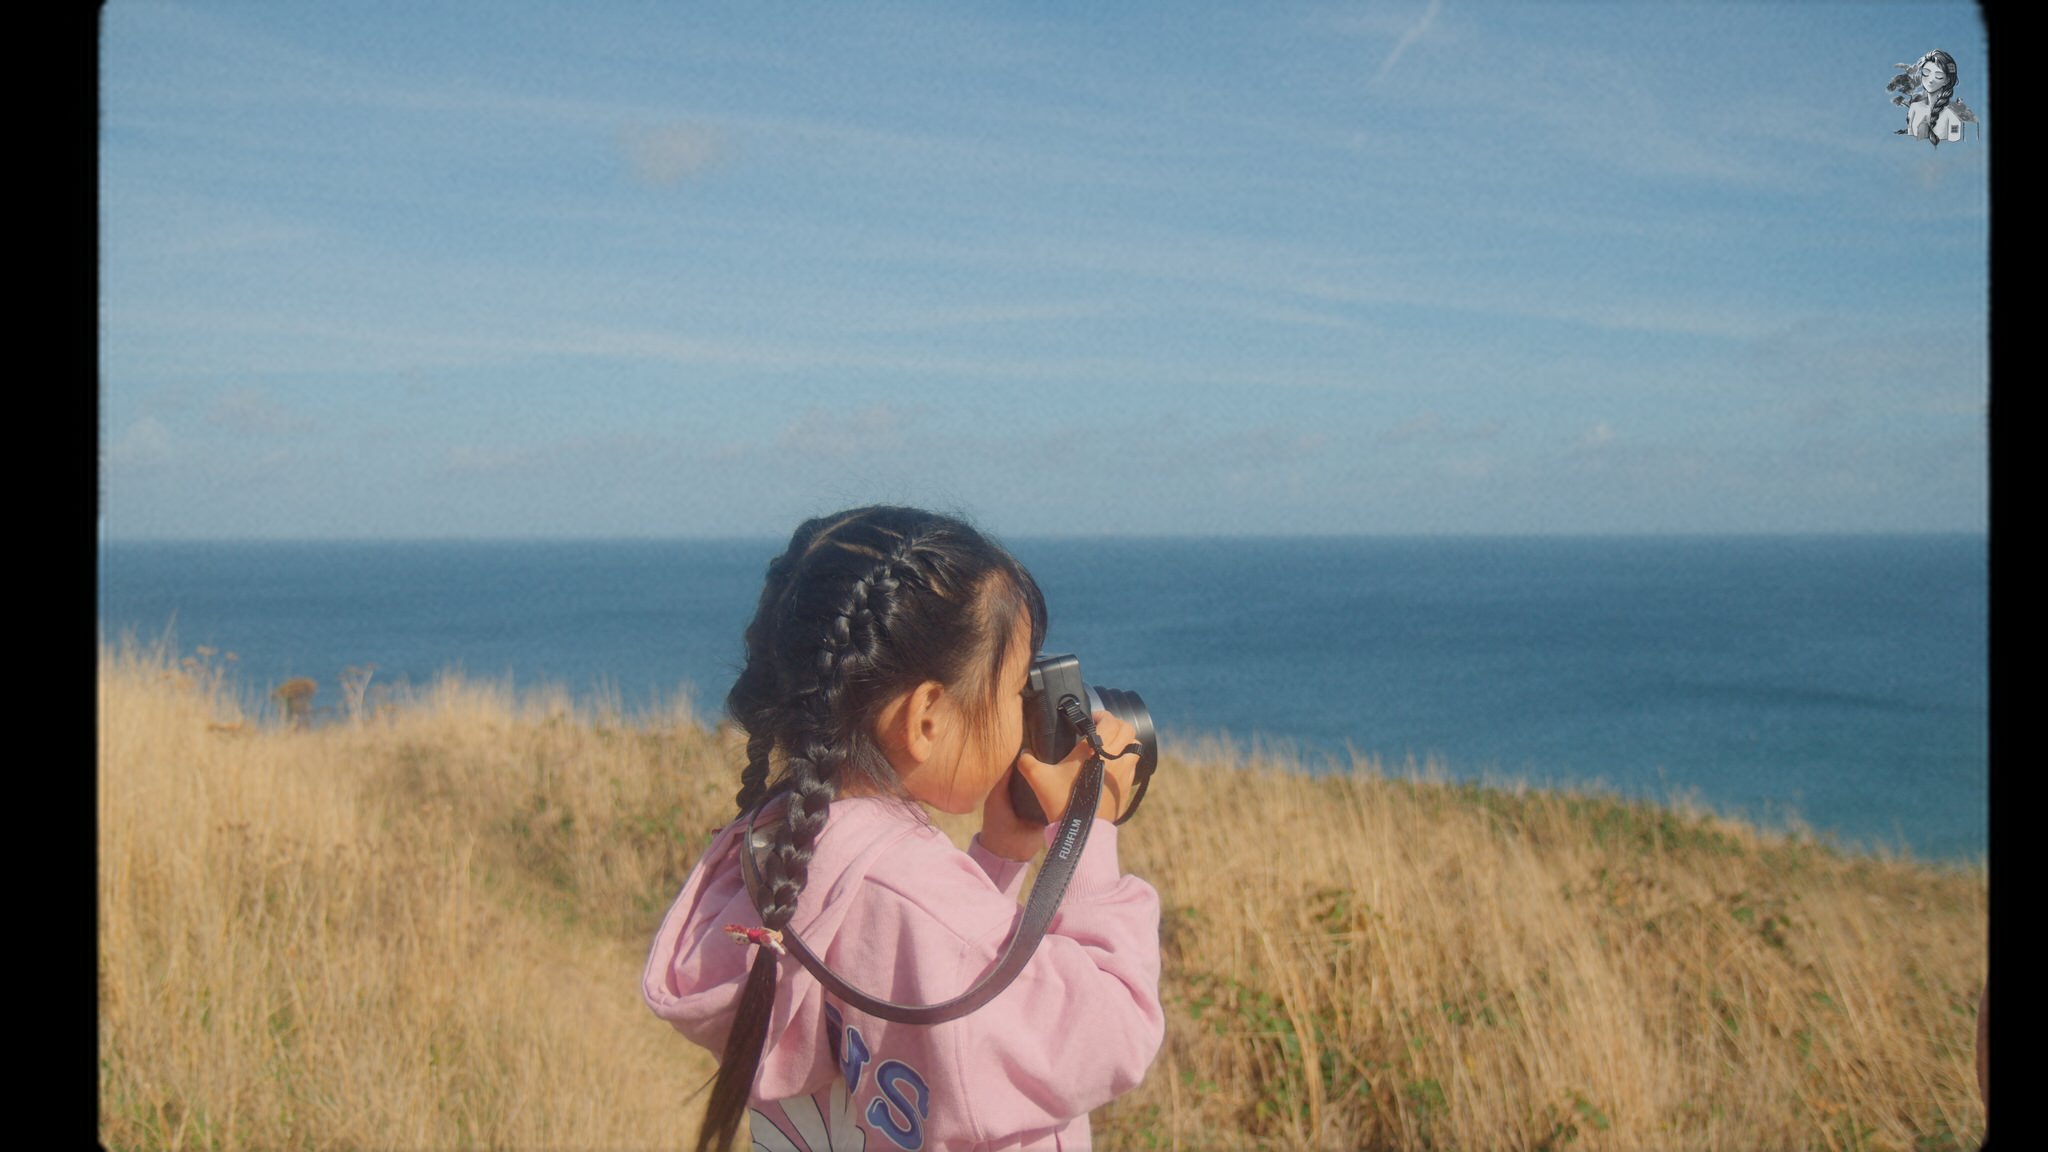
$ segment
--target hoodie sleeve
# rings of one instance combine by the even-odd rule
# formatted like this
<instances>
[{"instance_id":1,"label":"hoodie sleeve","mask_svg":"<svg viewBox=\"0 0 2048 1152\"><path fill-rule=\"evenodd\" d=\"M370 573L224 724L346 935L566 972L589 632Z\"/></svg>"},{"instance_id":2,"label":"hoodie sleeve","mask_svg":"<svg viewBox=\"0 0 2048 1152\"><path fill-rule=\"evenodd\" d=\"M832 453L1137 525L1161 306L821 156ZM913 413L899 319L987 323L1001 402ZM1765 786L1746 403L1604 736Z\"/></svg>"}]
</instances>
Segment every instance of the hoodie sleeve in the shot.
<instances>
[{"instance_id":1,"label":"hoodie sleeve","mask_svg":"<svg viewBox=\"0 0 2048 1152\"><path fill-rule=\"evenodd\" d=\"M1022 896L1023 882L1030 862L1011 860L985 848L978 833L970 841L967 852L969 856L1004 894L1014 900Z\"/></svg>"},{"instance_id":2,"label":"hoodie sleeve","mask_svg":"<svg viewBox=\"0 0 2048 1152\"><path fill-rule=\"evenodd\" d=\"M1120 872L1115 824L1098 820L1045 937L1018 979L983 1010L935 1028L933 1039L960 1084L1005 1086L999 1091L975 1091L963 1100L971 1130L984 1142L1064 1126L1139 1084L1159 1049L1165 1031L1159 995L1159 899L1151 884ZM957 969L939 980L952 989L965 987L994 965L1021 912L1011 900L981 901L970 910L963 901L946 919L962 932Z\"/></svg>"}]
</instances>

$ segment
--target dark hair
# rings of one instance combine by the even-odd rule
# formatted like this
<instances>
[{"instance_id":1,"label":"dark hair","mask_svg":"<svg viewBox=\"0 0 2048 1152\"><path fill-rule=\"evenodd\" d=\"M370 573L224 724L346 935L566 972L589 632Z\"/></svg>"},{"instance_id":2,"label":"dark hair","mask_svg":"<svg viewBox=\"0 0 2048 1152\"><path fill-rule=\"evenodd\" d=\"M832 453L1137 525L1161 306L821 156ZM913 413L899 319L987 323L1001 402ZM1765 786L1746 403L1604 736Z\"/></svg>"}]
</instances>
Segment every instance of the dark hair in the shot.
<instances>
[{"instance_id":1,"label":"dark hair","mask_svg":"<svg viewBox=\"0 0 2048 1152\"><path fill-rule=\"evenodd\" d=\"M815 841L849 771L870 791L902 796L902 786L872 735L875 719L890 699L926 681L937 681L965 700L990 702L1018 620L1029 618L1033 651L1043 642L1046 615L1042 595L1029 574L1005 550L961 520L901 506L869 506L806 521L796 529L785 552L770 562L756 614L745 632L746 664L727 697L727 713L748 735L737 805L743 817L775 794L789 797L782 819L763 825L770 843L761 859L764 927L778 930L788 925L805 884ZM777 956L764 946L757 951L721 1059L696 1148L724 1149L737 1131L762 1054L773 1003ZM979 724L990 719L986 707L968 713Z\"/></svg>"}]
</instances>

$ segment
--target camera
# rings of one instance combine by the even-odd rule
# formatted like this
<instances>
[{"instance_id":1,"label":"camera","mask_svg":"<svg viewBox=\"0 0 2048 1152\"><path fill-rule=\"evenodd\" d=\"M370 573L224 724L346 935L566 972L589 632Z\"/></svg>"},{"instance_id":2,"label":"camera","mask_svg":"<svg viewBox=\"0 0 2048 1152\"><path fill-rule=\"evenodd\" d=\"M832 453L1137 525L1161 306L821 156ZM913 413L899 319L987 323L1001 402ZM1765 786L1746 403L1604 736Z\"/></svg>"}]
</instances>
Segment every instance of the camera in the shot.
<instances>
[{"instance_id":1,"label":"camera","mask_svg":"<svg viewBox=\"0 0 2048 1152\"><path fill-rule=\"evenodd\" d=\"M1139 695L1129 690L1088 686L1082 678L1078 659L1072 654L1039 655L1032 664L1023 700L1026 743L1035 758L1050 765L1067 757L1081 734L1061 712L1061 702L1072 698L1087 713L1106 711L1131 725L1141 747L1134 777L1132 802L1118 824L1133 815L1157 764L1158 742L1151 715ZM1008 784L1012 806L1021 818L1040 823L1049 822L1043 808L1023 774L1013 768ZM1112 756L1123 750L1111 747L1106 751Z\"/></svg>"}]
</instances>

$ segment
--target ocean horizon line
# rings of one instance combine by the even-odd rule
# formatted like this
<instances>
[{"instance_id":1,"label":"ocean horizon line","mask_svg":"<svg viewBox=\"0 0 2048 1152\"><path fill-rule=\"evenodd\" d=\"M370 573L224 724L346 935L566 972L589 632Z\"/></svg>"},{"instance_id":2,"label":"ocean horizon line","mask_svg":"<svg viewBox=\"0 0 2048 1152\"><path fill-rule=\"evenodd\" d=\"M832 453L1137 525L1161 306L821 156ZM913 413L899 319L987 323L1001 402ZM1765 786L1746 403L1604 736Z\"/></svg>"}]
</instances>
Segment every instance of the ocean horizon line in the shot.
<instances>
[{"instance_id":1,"label":"ocean horizon line","mask_svg":"<svg viewBox=\"0 0 2048 1152\"><path fill-rule=\"evenodd\" d=\"M1316 759L1352 747L1390 763L1435 753L1456 769L1538 779L1604 779L1623 789L1654 785L1658 773L1697 785L1716 803L1744 807L1793 799L1815 825L1885 839L1898 819L1921 852L1946 855L1983 845L1988 747L1989 536L1967 533L1685 535L1003 537L1036 576L1053 610L1045 650L1081 653L1093 681L1141 692L1160 728L1277 737ZM112 541L98 553L99 635L237 652L238 680L250 688L305 676L329 687L374 664L376 685L427 685L451 667L468 679L607 696L636 708L686 691L707 712L743 662L742 633L758 602L762 567L782 548L778 538L273 538Z\"/></svg>"}]
</instances>

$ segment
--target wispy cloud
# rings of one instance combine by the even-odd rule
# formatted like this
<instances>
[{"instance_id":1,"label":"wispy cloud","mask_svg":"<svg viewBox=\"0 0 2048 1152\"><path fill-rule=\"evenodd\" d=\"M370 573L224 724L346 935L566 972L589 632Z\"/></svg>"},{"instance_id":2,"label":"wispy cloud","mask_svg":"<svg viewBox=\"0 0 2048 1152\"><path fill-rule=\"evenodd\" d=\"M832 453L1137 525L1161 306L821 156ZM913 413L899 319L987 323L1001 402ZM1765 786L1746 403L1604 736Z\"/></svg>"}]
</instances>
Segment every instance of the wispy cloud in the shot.
<instances>
[{"instance_id":1,"label":"wispy cloud","mask_svg":"<svg viewBox=\"0 0 2048 1152\"><path fill-rule=\"evenodd\" d=\"M1269 424L1245 429L1211 441L1198 455L1211 461L1233 464L1266 464L1304 461L1320 455L1329 447L1331 437L1324 431L1303 432L1300 428Z\"/></svg>"},{"instance_id":2,"label":"wispy cloud","mask_svg":"<svg viewBox=\"0 0 2048 1152\"><path fill-rule=\"evenodd\" d=\"M608 436L570 436L524 445L461 443L445 449L438 471L443 475L540 480L550 476L586 476L596 471L614 474L660 458L668 447L660 440L640 432Z\"/></svg>"},{"instance_id":3,"label":"wispy cloud","mask_svg":"<svg viewBox=\"0 0 2048 1152\"><path fill-rule=\"evenodd\" d=\"M1382 432L1377 440L1384 445L1395 446L1417 443L1457 444L1495 439L1500 435L1503 426L1498 420L1460 425L1445 421L1435 411L1425 411Z\"/></svg>"},{"instance_id":4,"label":"wispy cloud","mask_svg":"<svg viewBox=\"0 0 2048 1152\"><path fill-rule=\"evenodd\" d=\"M315 423L309 416L289 408L263 389L250 387L228 389L215 397L206 416L207 423L236 435L247 437L273 437L312 431Z\"/></svg>"},{"instance_id":5,"label":"wispy cloud","mask_svg":"<svg viewBox=\"0 0 2048 1152\"><path fill-rule=\"evenodd\" d=\"M709 124L693 122L671 122L658 125L625 129L620 136L632 176L641 184L661 188L674 187L703 174L721 161L730 149L725 132Z\"/></svg>"},{"instance_id":6,"label":"wispy cloud","mask_svg":"<svg viewBox=\"0 0 2048 1152\"><path fill-rule=\"evenodd\" d=\"M127 470L142 471L163 467L172 462L175 455L175 442L169 428L153 416L143 416L130 424L116 439L105 447L104 460L107 465Z\"/></svg>"},{"instance_id":7,"label":"wispy cloud","mask_svg":"<svg viewBox=\"0 0 2048 1152\"><path fill-rule=\"evenodd\" d=\"M1535 293L1509 274L1470 273L1461 279L1419 273L1397 282L1384 278L1299 277L1294 283L1301 294L1325 301L1429 308L1452 312L1547 320L1605 330L1665 333L1745 340L1761 337L1782 327L1782 320L1770 311L1768 302L1657 300L1636 296L1622 297L1614 289Z\"/></svg>"},{"instance_id":8,"label":"wispy cloud","mask_svg":"<svg viewBox=\"0 0 2048 1152\"><path fill-rule=\"evenodd\" d=\"M1498 467L1498 462L1490 453L1468 452L1445 457L1437 463L1437 471L1440 476L1461 481L1478 481L1492 478Z\"/></svg>"},{"instance_id":9,"label":"wispy cloud","mask_svg":"<svg viewBox=\"0 0 2048 1152\"><path fill-rule=\"evenodd\" d=\"M926 305L878 303L868 315L841 326L839 330L850 333L881 334L917 333L947 330L1041 325L1103 319L1140 310L1135 305L1102 299L947 305Z\"/></svg>"},{"instance_id":10,"label":"wispy cloud","mask_svg":"<svg viewBox=\"0 0 2048 1152\"><path fill-rule=\"evenodd\" d=\"M1421 18L1403 34L1389 53L1383 60L1374 77L1374 84L1383 83L1408 48L1423 36L1434 22L1441 5L1441 0L1429 0Z\"/></svg>"},{"instance_id":11,"label":"wispy cloud","mask_svg":"<svg viewBox=\"0 0 2048 1152\"><path fill-rule=\"evenodd\" d=\"M494 475L526 470L534 464L534 454L528 450L513 447L460 444L448 448L443 463L444 471L454 474L479 475Z\"/></svg>"},{"instance_id":12,"label":"wispy cloud","mask_svg":"<svg viewBox=\"0 0 2048 1152\"><path fill-rule=\"evenodd\" d=\"M886 405L877 405L851 411L836 411L815 407L808 409L782 430L777 439L778 450L807 458L844 461L901 453L905 441L903 412Z\"/></svg>"},{"instance_id":13,"label":"wispy cloud","mask_svg":"<svg viewBox=\"0 0 2048 1152\"><path fill-rule=\"evenodd\" d=\"M1605 421L1599 421L1584 430L1577 439L1575 446L1579 451L1595 451L1603 448L1615 441L1615 433L1611 425Z\"/></svg>"}]
</instances>

